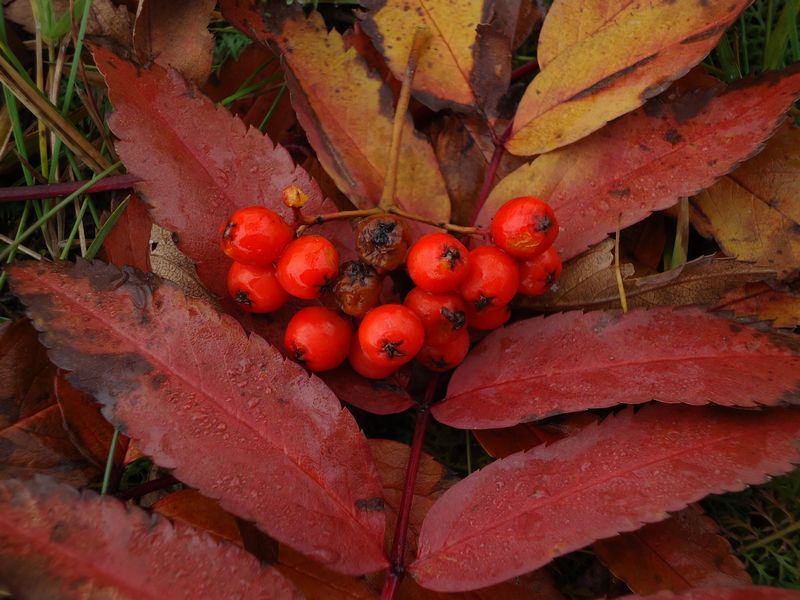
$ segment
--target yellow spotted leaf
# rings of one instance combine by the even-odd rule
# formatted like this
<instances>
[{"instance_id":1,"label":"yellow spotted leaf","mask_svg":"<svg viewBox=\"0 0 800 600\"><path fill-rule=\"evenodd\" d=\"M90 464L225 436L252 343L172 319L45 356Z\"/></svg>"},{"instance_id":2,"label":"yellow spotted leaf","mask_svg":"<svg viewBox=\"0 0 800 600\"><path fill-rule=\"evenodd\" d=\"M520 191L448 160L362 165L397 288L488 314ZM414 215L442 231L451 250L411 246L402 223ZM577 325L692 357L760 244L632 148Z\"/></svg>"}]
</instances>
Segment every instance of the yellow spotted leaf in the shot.
<instances>
[{"instance_id":1,"label":"yellow spotted leaf","mask_svg":"<svg viewBox=\"0 0 800 600\"><path fill-rule=\"evenodd\" d=\"M713 48L724 31L750 0L719 0L712 2L692 0L555 0L543 26L539 55L542 70L527 89L517 110L511 135L506 144L508 151L520 155L539 154L571 143L602 127L605 123L638 107L696 64Z\"/></svg>"},{"instance_id":2,"label":"yellow spotted leaf","mask_svg":"<svg viewBox=\"0 0 800 600\"><path fill-rule=\"evenodd\" d=\"M402 80L413 38L418 27L426 27L426 38L413 84L413 92L416 98L435 110L445 108L492 113L497 102L508 87L511 68L509 37L488 23L494 16L494 0L369 0L365 3L369 10L362 21L364 29L380 52L386 57L388 65L395 77Z\"/></svg>"},{"instance_id":3,"label":"yellow spotted leaf","mask_svg":"<svg viewBox=\"0 0 800 600\"><path fill-rule=\"evenodd\" d=\"M692 201L692 222L702 234L716 239L725 253L739 259L775 269L784 277L796 273L800 267L800 128L786 127L773 138L762 153L719 181Z\"/></svg>"},{"instance_id":4,"label":"yellow spotted leaf","mask_svg":"<svg viewBox=\"0 0 800 600\"><path fill-rule=\"evenodd\" d=\"M298 119L325 170L354 204L362 208L374 207L381 195L388 161L394 108L390 89L376 74L369 70L364 60L353 48L346 50L342 38L335 30L327 31L320 15L313 12L307 19L299 12L291 11L279 25L280 33L274 38L284 56L287 80ZM396 204L406 210L437 221L448 221L450 214L450 203L444 180L431 144L414 129L411 117L407 115L402 137L397 186Z\"/></svg>"}]
</instances>

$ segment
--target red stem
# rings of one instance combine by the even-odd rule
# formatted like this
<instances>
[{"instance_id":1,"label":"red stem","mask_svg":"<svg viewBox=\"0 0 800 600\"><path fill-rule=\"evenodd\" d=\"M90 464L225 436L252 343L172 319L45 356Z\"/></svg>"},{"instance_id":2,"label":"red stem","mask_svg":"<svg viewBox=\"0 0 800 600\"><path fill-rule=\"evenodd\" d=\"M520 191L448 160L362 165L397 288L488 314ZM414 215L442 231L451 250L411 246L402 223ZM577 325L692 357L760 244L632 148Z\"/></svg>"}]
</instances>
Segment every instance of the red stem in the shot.
<instances>
[{"instance_id":1,"label":"red stem","mask_svg":"<svg viewBox=\"0 0 800 600\"><path fill-rule=\"evenodd\" d=\"M527 63L512 71L510 78L511 82L513 82L528 74L533 71L537 70L539 66L538 61L535 59L528 63Z\"/></svg>"},{"instance_id":2,"label":"red stem","mask_svg":"<svg viewBox=\"0 0 800 600\"><path fill-rule=\"evenodd\" d=\"M69 196L88 182L86 181L71 182L39 185L0 188L0 203L27 200L52 198ZM130 188L136 183L143 180L141 178L131 174L109 176L99 181L88 189L85 193L96 193Z\"/></svg>"},{"instance_id":3,"label":"red stem","mask_svg":"<svg viewBox=\"0 0 800 600\"><path fill-rule=\"evenodd\" d=\"M423 443L429 417L429 407L434 395L438 381L438 377L434 376L429 383L425 393L424 401L418 406L415 423L415 427L410 452L405 481L390 559L390 567L385 579L381 596L381 600L394 600L396 594L404 575L405 569L403 562L406 550L408 529L416 481L420 463Z\"/></svg>"},{"instance_id":4,"label":"red stem","mask_svg":"<svg viewBox=\"0 0 800 600\"><path fill-rule=\"evenodd\" d=\"M495 145L494 153L487 168L482 186L470 221L470 225L475 226L478 217L493 187L495 177L505 150L504 145L511 133L513 122L511 122Z\"/></svg>"}]
</instances>

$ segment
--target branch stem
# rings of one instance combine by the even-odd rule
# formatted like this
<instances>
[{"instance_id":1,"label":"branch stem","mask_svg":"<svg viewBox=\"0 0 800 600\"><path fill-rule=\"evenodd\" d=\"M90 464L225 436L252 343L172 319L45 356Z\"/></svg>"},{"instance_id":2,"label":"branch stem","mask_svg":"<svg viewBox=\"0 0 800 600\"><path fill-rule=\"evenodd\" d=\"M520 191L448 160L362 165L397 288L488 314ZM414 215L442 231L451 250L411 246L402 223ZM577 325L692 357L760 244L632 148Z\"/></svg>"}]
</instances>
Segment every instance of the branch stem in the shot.
<instances>
[{"instance_id":1,"label":"branch stem","mask_svg":"<svg viewBox=\"0 0 800 600\"><path fill-rule=\"evenodd\" d=\"M63 197L68 196L84 186L88 181L80 181L37 185L0 188L0 203L27 200ZM111 176L99 181L87 189L85 193L97 193L131 188L136 183L142 180L138 176L128 174Z\"/></svg>"}]
</instances>

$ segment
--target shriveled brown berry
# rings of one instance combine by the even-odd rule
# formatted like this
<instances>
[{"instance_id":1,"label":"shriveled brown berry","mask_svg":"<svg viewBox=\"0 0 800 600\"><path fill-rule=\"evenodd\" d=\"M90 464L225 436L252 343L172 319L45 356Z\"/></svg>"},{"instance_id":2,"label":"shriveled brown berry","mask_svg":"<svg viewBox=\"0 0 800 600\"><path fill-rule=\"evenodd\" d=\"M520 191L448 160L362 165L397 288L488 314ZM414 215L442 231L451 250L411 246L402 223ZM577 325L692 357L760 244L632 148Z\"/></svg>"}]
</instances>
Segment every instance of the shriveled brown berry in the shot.
<instances>
[{"instance_id":1,"label":"shriveled brown berry","mask_svg":"<svg viewBox=\"0 0 800 600\"><path fill-rule=\"evenodd\" d=\"M360 261L350 261L341 265L338 278L333 288L333 292L340 310L345 313L354 317L362 317L370 310L379 304L381 289L381 279L377 272L369 265Z\"/></svg>"},{"instance_id":2,"label":"shriveled brown berry","mask_svg":"<svg viewBox=\"0 0 800 600\"><path fill-rule=\"evenodd\" d=\"M361 221L356 228L356 249L359 256L363 261L380 271L392 271L403 265L411 240L411 236L409 230L399 218L389 215L377 215Z\"/></svg>"}]
</instances>

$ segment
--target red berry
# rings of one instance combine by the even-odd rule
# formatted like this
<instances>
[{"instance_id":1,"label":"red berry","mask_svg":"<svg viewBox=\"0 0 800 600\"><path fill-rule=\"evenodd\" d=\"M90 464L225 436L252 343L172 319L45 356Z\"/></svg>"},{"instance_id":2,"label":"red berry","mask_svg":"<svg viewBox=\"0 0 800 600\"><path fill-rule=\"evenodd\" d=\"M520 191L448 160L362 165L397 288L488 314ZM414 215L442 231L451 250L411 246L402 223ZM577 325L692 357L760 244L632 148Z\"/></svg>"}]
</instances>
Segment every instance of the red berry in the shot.
<instances>
[{"instance_id":1,"label":"red berry","mask_svg":"<svg viewBox=\"0 0 800 600\"><path fill-rule=\"evenodd\" d=\"M361 318L370 310L379 304L380 296L382 289L382 283L381 278L373 268L364 262L356 261L350 261L343 264L339 270L339 276L333 288L334 295L340 310L348 315Z\"/></svg>"},{"instance_id":2,"label":"red berry","mask_svg":"<svg viewBox=\"0 0 800 600\"><path fill-rule=\"evenodd\" d=\"M294 231L278 214L263 206L251 206L236 211L231 217L221 228L220 232L222 249L227 256L236 261L247 264L264 265L272 263L280 254L283 249L294 238Z\"/></svg>"},{"instance_id":3,"label":"red berry","mask_svg":"<svg viewBox=\"0 0 800 600\"><path fill-rule=\"evenodd\" d=\"M359 256L364 262L383 272L397 269L404 262L411 240L411 236L408 229L399 218L389 215L378 215L360 221L356 227L355 236L356 249Z\"/></svg>"},{"instance_id":4,"label":"red berry","mask_svg":"<svg viewBox=\"0 0 800 600\"><path fill-rule=\"evenodd\" d=\"M348 359L351 366L355 371L364 377L371 379L383 379L393 374L398 367L380 365L375 363L366 355L361 347L357 336L353 336Z\"/></svg>"},{"instance_id":5,"label":"red berry","mask_svg":"<svg viewBox=\"0 0 800 600\"><path fill-rule=\"evenodd\" d=\"M452 338L455 333L465 330L466 320L466 304L456 293L449 293L435 294L419 288L413 288L407 295L404 301L404 305L411 309L422 321L425 331L425 345L437 345L445 343Z\"/></svg>"},{"instance_id":6,"label":"red berry","mask_svg":"<svg viewBox=\"0 0 800 600\"><path fill-rule=\"evenodd\" d=\"M279 281L286 291L293 296L305 299L313 299L319 297L322 289L335 279L338 272L339 255L336 249L330 241L320 235L307 235L299 238L291 242L285 249L278 260L277 267L277 273Z\"/></svg>"},{"instance_id":7,"label":"red berry","mask_svg":"<svg viewBox=\"0 0 800 600\"><path fill-rule=\"evenodd\" d=\"M510 319L511 313L509 305L499 305L486 307L477 312L472 305L467 305L467 318L470 327L479 330L490 330L498 328L505 324Z\"/></svg>"},{"instance_id":8,"label":"red berry","mask_svg":"<svg viewBox=\"0 0 800 600\"><path fill-rule=\"evenodd\" d=\"M416 241L409 252L407 260L407 267L409 275L416 285L424 290L436 293L446 292L455 289L466 275L469 258L469 253L466 247L453 236L443 233L432 233L424 236Z\"/></svg>"},{"instance_id":9,"label":"red berry","mask_svg":"<svg viewBox=\"0 0 800 600\"><path fill-rule=\"evenodd\" d=\"M398 304L385 304L374 309L365 316L358 329L358 338L365 355L369 360L378 365L398 367L412 360L423 345L424 337L424 328L419 317L406 307Z\"/></svg>"},{"instance_id":10,"label":"red berry","mask_svg":"<svg viewBox=\"0 0 800 600\"><path fill-rule=\"evenodd\" d=\"M288 301L289 297L287 293L278 282L275 269L271 264L264 266L248 265L237 262L233 262L228 272L227 283L228 290L232 298L240 305L243 310L254 313L268 313L279 309Z\"/></svg>"},{"instance_id":11,"label":"red berry","mask_svg":"<svg viewBox=\"0 0 800 600\"><path fill-rule=\"evenodd\" d=\"M323 307L307 307L297 312L287 325L284 340L285 346L290 356L314 372L325 371L335 368L344 362L348 354L353 333L351 323L334 311Z\"/></svg>"},{"instance_id":12,"label":"red berry","mask_svg":"<svg viewBox=\"0 0 800 600\"><path fill-rule=\"evenodd\" d=\"M494 216L491 226L491 232L495 244L513 256L521 258L531 258L539 254L552 245L558 234L558 226L553 209L546 202L531 196L527 196L510 200L503 205Z\"/></svg>"},{"instance_id":13,"label":"red berry","mask_svg":"<svg viewBox=\"0 0 800 600\"><path fill-rule=\"evenodd\" d=\"M470 341L469 335L466 329L461 329L451 339L444 343L438 345L426 344L417 355L416 359L424 366L430 370L438 372L443 372L452 369L462 362L466 357L469 351Z\"/></svg>"},{"instance_id":14,"label":"red berry","mask_svg":"<svg viewBox=\"0 0 800 600\"><path fill-rule=\"evenodd\" d=\"M519 268L515 260L498 248L493 246L484 246L471 251L468 272L459 289L461 296L479 312L490 306L506 305L513 298L517 291L519 283Z\"/></svg>"},{"instance_id":15,"label":"red berry","mask_svg":"<svg viewBox=\"0 0 800 600\"><path fill-rule=\"evenodd\" d=\"M531 259L520 261L519 265L520 271L520 278L519 293L527 295L541 295L548 291L553 284L560 277L563 266L557 251L552 246L543 253Z\"/></svg>"}]
</instances>

